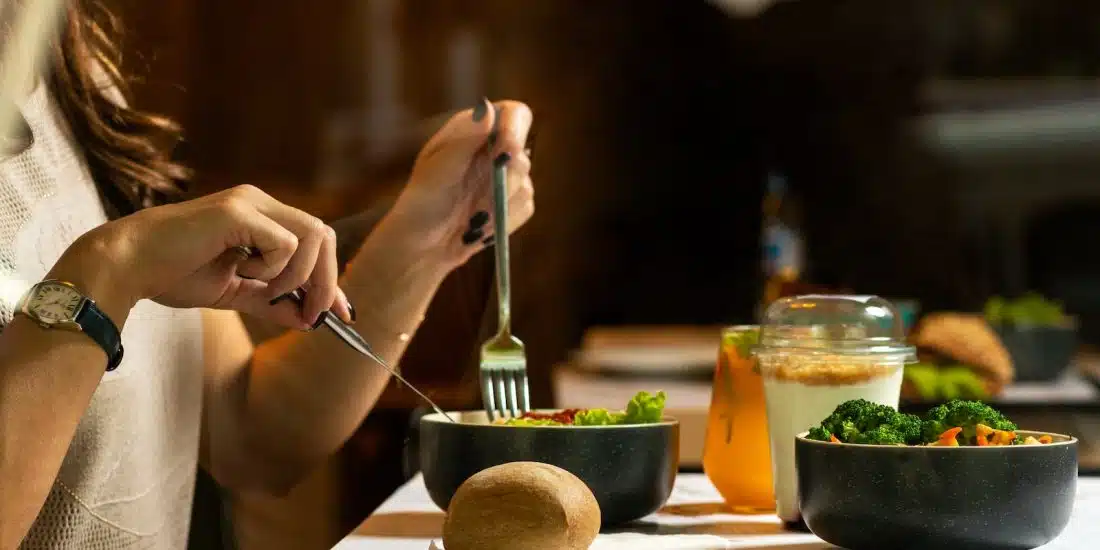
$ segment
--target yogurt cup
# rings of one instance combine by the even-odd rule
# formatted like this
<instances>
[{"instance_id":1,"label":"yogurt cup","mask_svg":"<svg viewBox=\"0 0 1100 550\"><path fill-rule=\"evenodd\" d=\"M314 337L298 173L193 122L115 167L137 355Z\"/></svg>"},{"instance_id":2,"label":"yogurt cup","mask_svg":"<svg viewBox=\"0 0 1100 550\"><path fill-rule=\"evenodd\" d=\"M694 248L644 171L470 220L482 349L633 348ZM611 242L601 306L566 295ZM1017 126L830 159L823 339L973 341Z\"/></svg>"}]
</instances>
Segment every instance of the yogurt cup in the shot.
<instances>
[{"instance_id":1,"label":"yogurt cup","mask_svg":"<svg viewBox=\"0 0 1100 550\"><path fill-rule=\"evenodd\" d=\"M874 296L832 296L811 295L782 299L768 307L761 329L759 345L754 349L763 378L777 514L786 523L800 522L799 492L794 450L796 436L821 422L839 405L852 399L862 399L898 408L905 364L915 359L914 349L905 343L903 324L895 308L887 301Z\"/></svg>"}]
</instances>

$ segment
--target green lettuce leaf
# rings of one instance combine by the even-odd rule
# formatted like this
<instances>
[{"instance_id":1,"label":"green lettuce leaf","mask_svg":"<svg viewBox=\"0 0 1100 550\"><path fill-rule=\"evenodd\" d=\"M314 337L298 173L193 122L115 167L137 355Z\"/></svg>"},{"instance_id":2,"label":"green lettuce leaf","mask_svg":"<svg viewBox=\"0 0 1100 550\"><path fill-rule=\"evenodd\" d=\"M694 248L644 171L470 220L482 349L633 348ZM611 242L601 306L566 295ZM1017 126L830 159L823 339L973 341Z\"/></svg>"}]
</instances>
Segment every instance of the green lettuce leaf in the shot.
<instances>
[{"instance_id":1,"label":"green lettuce leaf","mask_svg":"<svg viewBox=\"0 0 1100 550\"><path fill-rule=\"evenodd\" d=\"M613 413L605 409L589 409L584 411L578 412L574 419L574 425L583 426L612 425L623 423L625 413Z\"/></svg>"},{"instance_id":2,"label":"green lettuce leaf","mask_svg":"<svg viewBox=\"0 0 1100 550\"><path fill-rule=\"evenodd\" d=\"M641 424L658 423L662 421L666 399L666 392L660 391L653 395L643 391L635 395L627 406L622 424Z\"/></svg>"}]
</instances>

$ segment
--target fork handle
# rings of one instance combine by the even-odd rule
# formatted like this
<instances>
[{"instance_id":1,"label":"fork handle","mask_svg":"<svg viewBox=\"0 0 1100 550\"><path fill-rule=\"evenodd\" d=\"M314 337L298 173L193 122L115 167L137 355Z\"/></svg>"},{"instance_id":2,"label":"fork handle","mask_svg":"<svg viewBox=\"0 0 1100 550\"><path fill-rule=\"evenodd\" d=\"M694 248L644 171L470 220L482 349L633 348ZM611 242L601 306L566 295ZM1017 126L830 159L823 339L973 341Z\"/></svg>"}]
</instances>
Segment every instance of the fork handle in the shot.
<instances>
[{"instance_id":1,"label":"fork handle","mask_svg":"<svg viewBox=\"0 0 1100 550\"><path fill-rule=\"evenodd\" d=\"M508 221L507 186L507 159L496 158L493 162L494 227L495 235L496 278L498 297L498 335L511 335L511 302L509 238L507 225Z\"/></svg>"}]
</instances>

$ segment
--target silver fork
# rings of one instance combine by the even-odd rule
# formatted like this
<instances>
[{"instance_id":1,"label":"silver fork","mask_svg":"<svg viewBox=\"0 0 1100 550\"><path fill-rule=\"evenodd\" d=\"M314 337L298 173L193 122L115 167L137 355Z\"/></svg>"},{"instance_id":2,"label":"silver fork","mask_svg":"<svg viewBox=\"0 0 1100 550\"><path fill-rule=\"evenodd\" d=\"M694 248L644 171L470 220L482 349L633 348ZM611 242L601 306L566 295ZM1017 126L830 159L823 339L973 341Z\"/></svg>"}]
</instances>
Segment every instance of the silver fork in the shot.
<instances>
[{"instance_id":1,"label":"silver fork","mask_svg":"<svg viewBox=\"0 0 1100 550\"><path fill-rule=\"evenodd\" d=\"M507 183L506 164L493 159L493 179L495 250L499 321L497 334L485 342L481 350L480 375L484 408L491 422L499 417L518 417L530 410L530 403L525 350L522 342L511 333L509 236L507 227L508 211L506 187Z\"/></svg>"}]
</instances>

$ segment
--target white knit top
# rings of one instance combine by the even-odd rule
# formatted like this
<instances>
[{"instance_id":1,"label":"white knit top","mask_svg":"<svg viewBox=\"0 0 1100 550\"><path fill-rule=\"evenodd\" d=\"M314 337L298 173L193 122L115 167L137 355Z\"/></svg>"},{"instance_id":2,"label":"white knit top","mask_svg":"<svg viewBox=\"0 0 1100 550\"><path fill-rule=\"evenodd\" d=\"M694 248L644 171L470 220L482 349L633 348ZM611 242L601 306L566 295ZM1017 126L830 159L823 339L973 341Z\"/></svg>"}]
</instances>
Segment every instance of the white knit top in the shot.
<instances>
[{"instance_id":1,"label":"white knit top","mask_svg":"<svg viewBox=\"0 0 1100 550\"><path fill-rule=\"evenodd\" d=\"M186 548L199 445L202 399L202 325L200 310L174 310L143 300L132 312L122 333L126 356L118 369L104 375L81 421L47 501L21 549L70 549L93 550ZM19 107L33 134L33 146L16 156L0 159L0 325L10 322L14 303L34 282L41 280L65 249L80 235L106 221L105 212L88 171L46 86L41 84Z\"/></svg>"}]
</instances>

